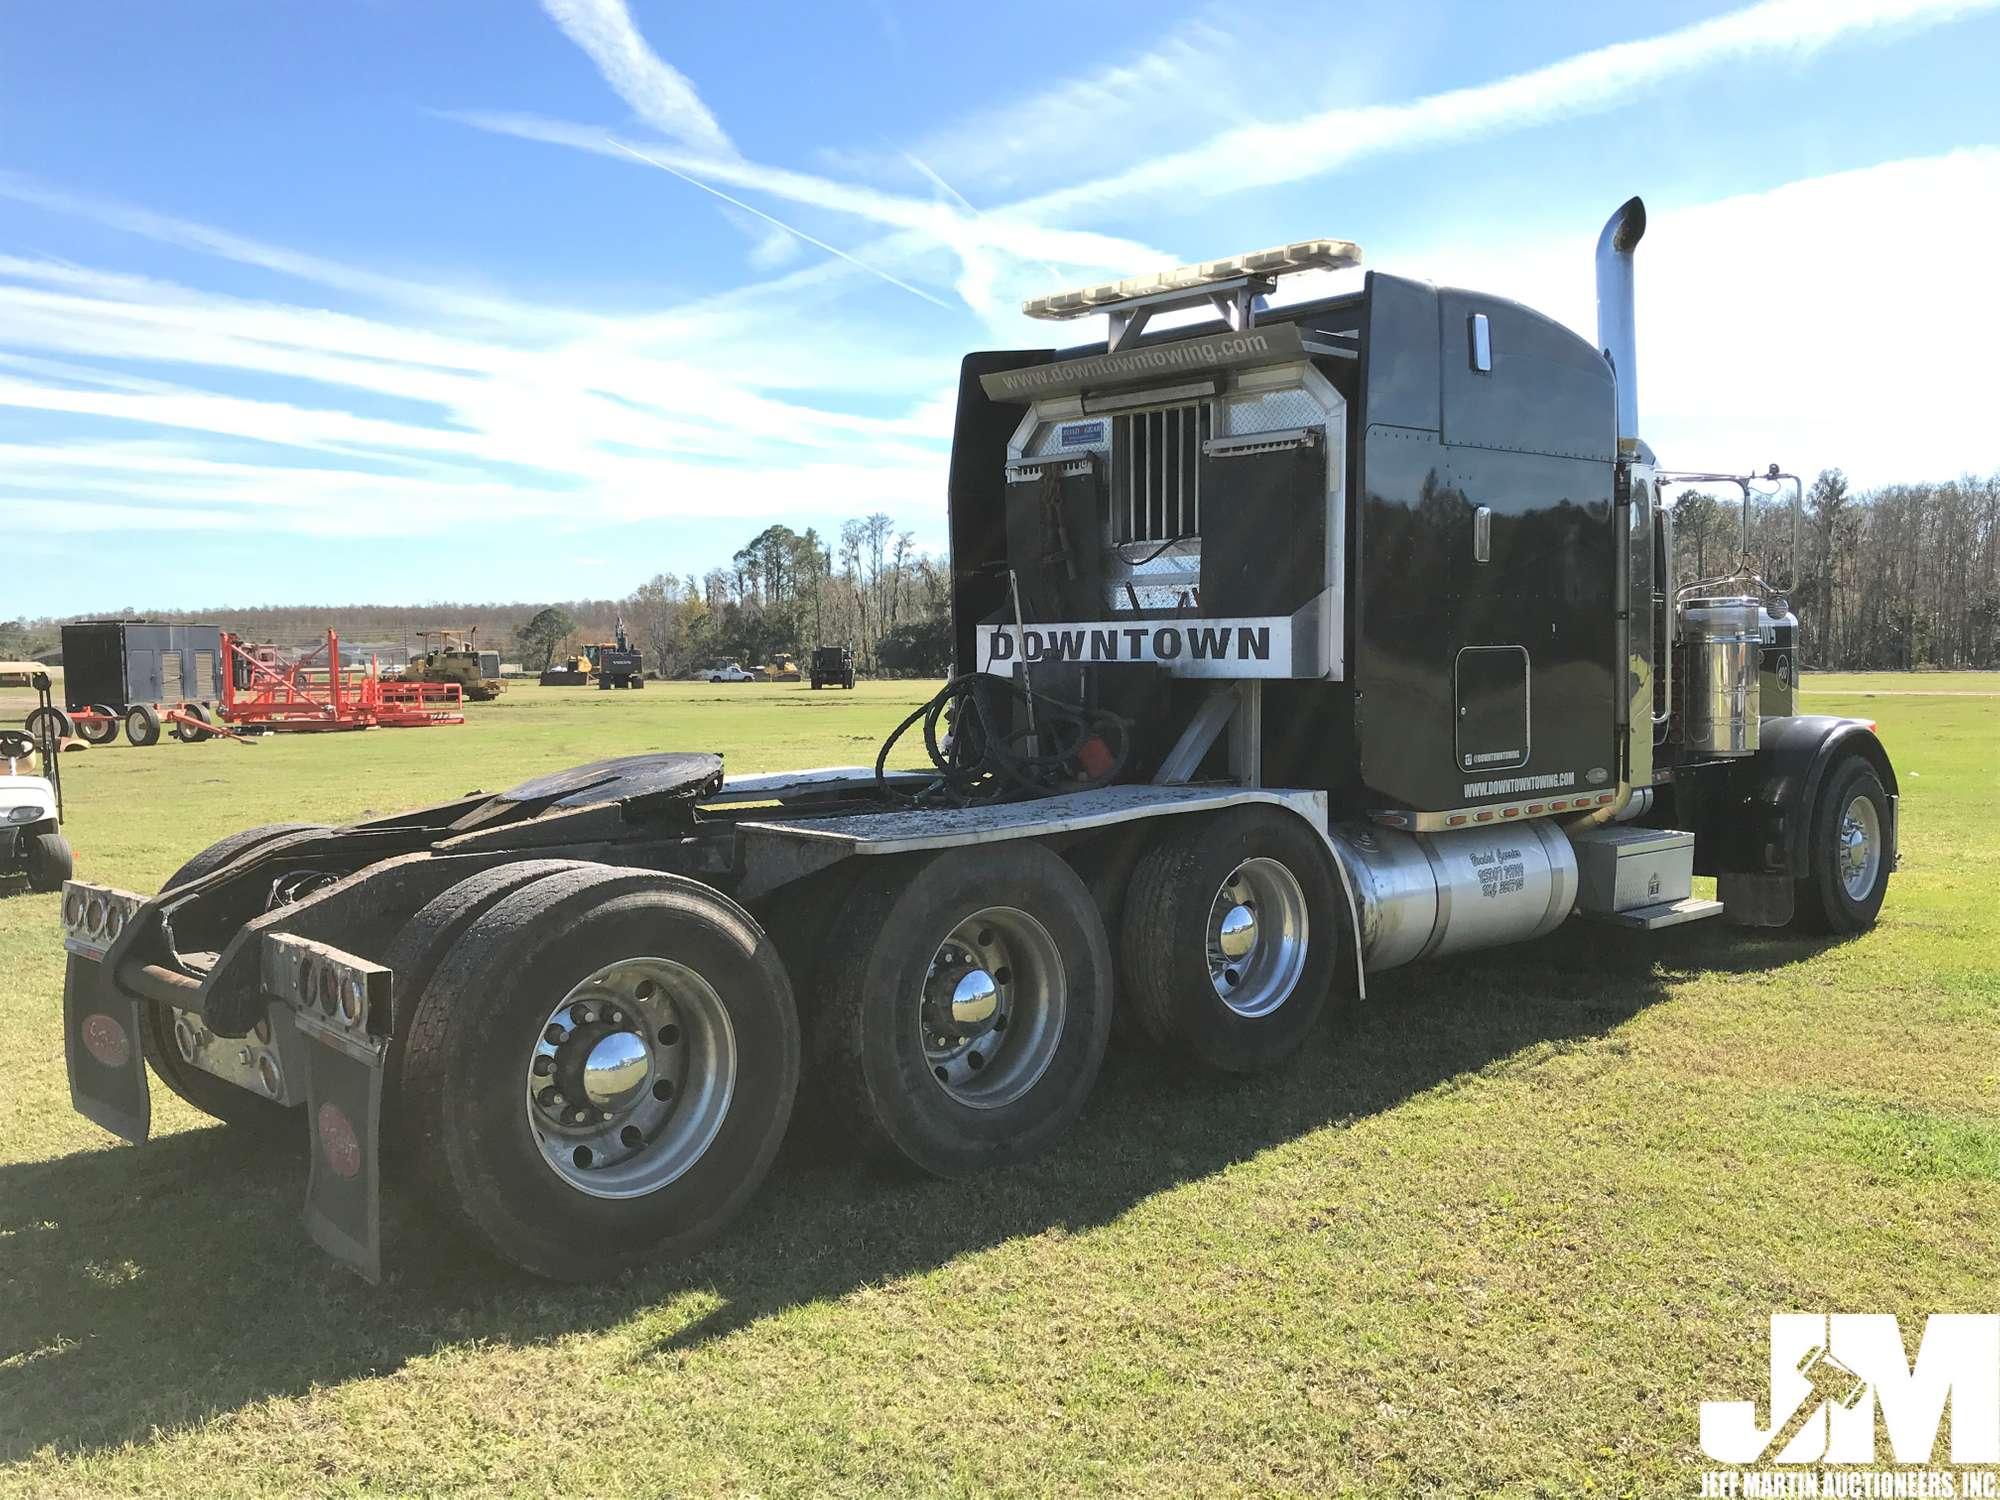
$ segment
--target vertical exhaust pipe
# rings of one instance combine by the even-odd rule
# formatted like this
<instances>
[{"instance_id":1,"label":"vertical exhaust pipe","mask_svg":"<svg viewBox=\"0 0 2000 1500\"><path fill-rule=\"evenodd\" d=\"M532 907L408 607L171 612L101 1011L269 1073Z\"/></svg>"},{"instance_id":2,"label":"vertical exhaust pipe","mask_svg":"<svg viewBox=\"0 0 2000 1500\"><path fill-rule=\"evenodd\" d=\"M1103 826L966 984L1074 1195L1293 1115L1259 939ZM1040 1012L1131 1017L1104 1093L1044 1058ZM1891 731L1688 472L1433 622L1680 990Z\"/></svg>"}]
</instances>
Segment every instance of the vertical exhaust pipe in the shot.
<instances>
[{"instance_id":1,"label":"vertical exhaust pipe","mask_svg":"<svg viewBox=\"0 0 2000 1500\"><path fill-rule=\"evenodd\" d=\"M1605 223L1596 248L1597 338L1600 350L1613 368L1615 380L1618 443L1621 456L1635 453L1639 436L1633 266L1633 255L1646 229L1646 212L1642 199L1636 196L1624 203Z\"/></svg>"}]
</instances>

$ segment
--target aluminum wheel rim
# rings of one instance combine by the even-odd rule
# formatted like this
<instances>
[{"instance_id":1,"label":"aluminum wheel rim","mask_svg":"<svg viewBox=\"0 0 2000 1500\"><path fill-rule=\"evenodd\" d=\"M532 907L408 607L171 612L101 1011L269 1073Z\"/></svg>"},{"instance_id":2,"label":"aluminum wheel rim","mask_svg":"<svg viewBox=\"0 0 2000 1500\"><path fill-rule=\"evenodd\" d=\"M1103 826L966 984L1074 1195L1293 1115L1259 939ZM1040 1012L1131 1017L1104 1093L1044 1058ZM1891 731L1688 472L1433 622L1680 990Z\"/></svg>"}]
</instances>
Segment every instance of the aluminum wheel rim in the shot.
<instances>
[{"instance_id":1,"label":"aluminum wheel rim","mask_svg":"<svg viewBox=\"0 0 2000 1500\"><path fill-rule=\"evenodd\" d=\"M566 1184L595 1198L626 1199L657 1192L692 1168L718 1136L733 1098L738 1064L736 1041L726 1008L714 989L695 971L672 959L648 956L624 959L600 969L573 987L547 1016L527 1062L525 1105L530 1128L546 1164Z\"/></svg>"},{"instance_id":2,"label":"aluminum wheel rim","mask_svg":"<svg viewBox=\"0 0 2000 1500\"><path fill-rule=\"evenodd\" d=\"M1208 915L1206 941L1209 975L1216 994L1231 1011L1249 1018L1263 1017L1281 1007L1294 993L1305 968L1309 930L1306 900L1300 883L1287 866L1276 860L1259 857L1243 861L1217 889Z\"/></svg>"},{"instance_id":3,"label":"aluminum wheel rim","mask_svg":"<svg viewBox=\"0 0 2000 1500\"><path fill-rule=\"evenodd\" d=\"M1859 794L1851 800L1842 816L1838 835L1841 879L1849 898L1863 900L1873 888L1880 866L1880 823L1875 805L1870 798Z\"/></svg>"},{"instance_id":4,"label":"aluminum wheel rim","mask_svg":"<svg viewBox=\"0 0 2000 1500\"><path fill-rule=\"evenodd\" d=\"M986 1109L1003 1107L1023 1097L1047 1071L1058 1049L1068 1008L1067 976L1055 940L1039 919L1014 907L981 908L956 925L933 953L919 994L918 1023L926 1064L944 1094L963 1106Z\"/></svg>"}]
</instances>

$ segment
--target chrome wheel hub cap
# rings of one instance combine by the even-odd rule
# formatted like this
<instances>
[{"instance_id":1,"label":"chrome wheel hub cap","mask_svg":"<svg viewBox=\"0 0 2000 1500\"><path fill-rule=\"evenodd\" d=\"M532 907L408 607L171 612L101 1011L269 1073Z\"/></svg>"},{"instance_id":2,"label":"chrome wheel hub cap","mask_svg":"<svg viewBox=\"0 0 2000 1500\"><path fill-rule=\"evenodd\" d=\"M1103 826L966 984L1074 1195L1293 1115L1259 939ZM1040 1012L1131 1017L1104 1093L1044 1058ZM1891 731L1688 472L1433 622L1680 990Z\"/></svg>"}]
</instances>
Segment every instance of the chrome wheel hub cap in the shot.
<instances>
[{"instance_id":1,"label":"chrome wheel hub cap","mask_svg":"<svg viewBox=\"0 0 2000 1500\"><path fill-rule=\"evenodd\" d=\"M1305 896L1294 874L1280 861L1259 857L1244 861L1223 883L1211 901L1206 941L1210 979L1218 998L1235 1013L1252 1018L1267 1015L1285 1003L1295 991L1305 967L1309 929Z\"/></svg>"},{"instance_id":2,"label":"chrome wheel hub cap","mask_svg":"<svg viewBox=\"0 0 2000 1500\"><path fill-rule=\"evenodd\" d=\"M1880 826L1874 803L1866 797L1854 797L1844 811L1838 833L1837 867L1843 884L1849 896L1857 900L1865 899L1875 884L1880 862Z\"/></svg>"},{"instance_id":3,"label":"chrome wheel hub cap","mask_svg":"<svg viewBox=\"0 0 2000 1500\"><path fill-rule=\"evenodd\" d=\"M996 1108L1020 1098L1041 1078L1057 1050L1067 1009L1067 980L1053 937L1034 916L1013 907L986 907L956 924L936 950L924 978L918 1018L926 1064L940 1087L955 1101L974 1108Z\"/></svg>"},{"instance_id":4,"label":"chrome wheel hub cap","mask_svg":"<svg viewBox=\"0 0 2000 1500\"><path fill-rule=\"evenodd\" d=\"M736 1041L726 1008L712 987L693 970L669 958L641 957L614 962L576 984L552 1010L528 1053L525 1099L528 1123L546 1164L568 1185L594 1197L629 1199L657 1191L692 1167L718 1135L733 1096L737 1067Z\"/></svg>"},{"instance_id":5,"label":"chrome wheel hub cap","mask_svg":"<svg viewBox=\"0 0 2000 1500\"><path fill-rule=\"evenodd\" d=\"M1221 916L1218 932L1218 947L1225 958L1235 961L1249 957L1257 945L1257 924L1254 908L1248 905L1234 905Z\"/></svg>"},{"instance_id":6,"label":"chrome wheel hub cap","mask_svg":"<svg viewBox=\"0 0 2000 1500\"><path fill-rule=\"evenodd\" d=\"M623 1109L650 1079L652 1068L650 1049L634 1031L615 1031L596 1043L584 1059L582 1069L583 1091L590 1104L601 1110Z\"/></svg>"}]
</instances>

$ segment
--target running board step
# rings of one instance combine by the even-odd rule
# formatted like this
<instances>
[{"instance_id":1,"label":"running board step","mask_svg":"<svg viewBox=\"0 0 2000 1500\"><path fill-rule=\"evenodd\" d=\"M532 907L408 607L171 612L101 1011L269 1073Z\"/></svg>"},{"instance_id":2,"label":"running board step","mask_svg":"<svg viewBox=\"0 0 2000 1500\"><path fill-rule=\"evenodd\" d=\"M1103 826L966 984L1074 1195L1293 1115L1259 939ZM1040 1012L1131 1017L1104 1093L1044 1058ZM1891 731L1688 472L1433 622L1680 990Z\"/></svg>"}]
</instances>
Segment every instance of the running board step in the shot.
<instances>
[{"instance_id":1,"label":"running board step","mask_svg":"<svg viewBox=\"0 0 2000 1500\"><path fill-rule=\"evenodd\" d=\"M1581 912L1587 919L1626 928L1651 931L1722 915L1725 909L1721 901L1698 897L1689 897L1677 901L1661 903L1617 912Z\"/></svg>"}]
</instances>

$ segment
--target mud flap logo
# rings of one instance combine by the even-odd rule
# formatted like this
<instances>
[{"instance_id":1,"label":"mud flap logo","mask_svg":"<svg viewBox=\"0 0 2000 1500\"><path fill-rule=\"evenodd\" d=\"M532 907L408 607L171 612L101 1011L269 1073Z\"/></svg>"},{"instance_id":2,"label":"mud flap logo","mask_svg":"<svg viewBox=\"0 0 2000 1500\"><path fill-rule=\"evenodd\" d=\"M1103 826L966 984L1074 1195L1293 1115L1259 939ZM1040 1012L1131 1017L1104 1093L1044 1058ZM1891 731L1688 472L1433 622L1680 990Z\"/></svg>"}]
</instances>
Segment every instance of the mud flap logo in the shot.
<instances>
[{"instance_id":1,"label":"mud flap logo","mask_svg":"<svg viewBox=\"0 0 2000 1500\"><path fill-rule=\"evenodd\" d=\"M123 1026L112 1016L94 1012L83 1019L80 1029L80 1038L85 1049L96 1061L105 1067L115 1069L124 1067L130 1058L130 1041Z\"/></svg>"},{"instance_id":2,"label":"mud flap logo","mask_svg":"<svg viewBox=\"0 0 2000 1500\"><path fill-rule=\"evenodd\" d=\"M356 1132L346 1113L331 1102L320 1105L317 1114L317 1129L323 1154L330 1170L342 1179L354 1179L361 1169L361 1150Z\"/></svg>"}]
</instances>

